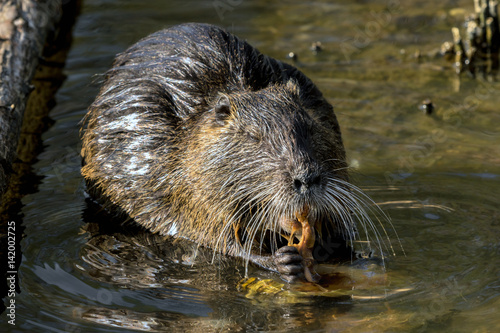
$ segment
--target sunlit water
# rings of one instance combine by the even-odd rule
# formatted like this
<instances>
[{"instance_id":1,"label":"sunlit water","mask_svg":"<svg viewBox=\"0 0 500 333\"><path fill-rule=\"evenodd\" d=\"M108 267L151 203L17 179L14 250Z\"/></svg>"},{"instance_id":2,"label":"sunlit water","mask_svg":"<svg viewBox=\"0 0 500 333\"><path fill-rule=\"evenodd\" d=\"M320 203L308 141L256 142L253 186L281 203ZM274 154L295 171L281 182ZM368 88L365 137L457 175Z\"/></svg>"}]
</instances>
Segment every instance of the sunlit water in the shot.
<instances>
[{"instance_id":1,"label":"sunlit water","mask_svg":"<svg viewBox=\"0 0 500 333\"><path fill-rule=\"evenodd\" d=\"M43 136L45 148L33 170L43 178L37 193L25 196L22 222L26 235L22 243L23 261L19 270L21 294L17 295L16 327L8 326L2 314L2 328L22 332L122 332L127 330L197 332L232 331L429 332L500 332L500 262L499 257L500 221L500 103L499 84L466 78L459 82L449 64L432 56L441 43L451 39L450 27L464 20L460 6L472 12L472 1L346 1L342 3L287 1L272 3L261 1L107 1L86 1L74 31L74 42L66 66L67 80L57 95L57 105L50 115L56 122ZM392 219L393 227L386 225L396 255L385 259L385 272L377 259L355 260L350 264L325 268L339 277L327 292L309 289L275 290L271 285L262 292L250 292L238 285L245 272L242 265L216 257L213 265L205 264L214 258L201 250L195 259L192 247L173 247L150 235L96 229L97 216L90 214L80 173L78 124L98 91L98 75L109 67L115 54L145 35L167 26L188 21L202 21L225 26L269 55L284 60L290 51L298 54L297 66L313 79L335 107L342 129L354 183L364 189ZM437 108L430 117L418 109L420 101L429 97ZM308 49L313 41L322 41L323 51L316 55ZM264 281L273 275L252 269L248 274ZM216 12L214 3L227 4ZM414 56L418 50L423 57L418 61Z\"/></svg>"}]
</instances>

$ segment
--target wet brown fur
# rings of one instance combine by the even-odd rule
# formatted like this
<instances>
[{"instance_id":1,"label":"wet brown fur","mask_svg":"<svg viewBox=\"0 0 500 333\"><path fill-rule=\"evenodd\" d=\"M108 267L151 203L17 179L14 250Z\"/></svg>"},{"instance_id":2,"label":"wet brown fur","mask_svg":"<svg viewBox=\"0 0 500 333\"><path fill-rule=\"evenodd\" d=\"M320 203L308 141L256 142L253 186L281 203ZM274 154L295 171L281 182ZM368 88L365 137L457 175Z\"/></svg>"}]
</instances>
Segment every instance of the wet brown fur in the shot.
<instances>
[{"instance_id":1,"label":"wet brown fur","mask_svg":"<svg viewBox=\"0 0 500 333\"><path fill-rule=\"evenodd\" d=\"M117 56L112 68L106 74L104 84L86 116L82 139L83 175L86 179L88 193L109 211L120 213L153 232L187 238L201 245L233 255L245 257L272 268L264 259L283 245L279 234L287 234L280 223L285 219L294 219L294 213L306 205L311 206L311 217L321 225L318 229L352 240L356 228L348 216L353 204L342 196L348 192L345 156L339 127L332 107L308 78L294 67L264 55L244 41L217 27L203 24L185 24L160 31L147 37Z\"/></svg>"}]
</instances>

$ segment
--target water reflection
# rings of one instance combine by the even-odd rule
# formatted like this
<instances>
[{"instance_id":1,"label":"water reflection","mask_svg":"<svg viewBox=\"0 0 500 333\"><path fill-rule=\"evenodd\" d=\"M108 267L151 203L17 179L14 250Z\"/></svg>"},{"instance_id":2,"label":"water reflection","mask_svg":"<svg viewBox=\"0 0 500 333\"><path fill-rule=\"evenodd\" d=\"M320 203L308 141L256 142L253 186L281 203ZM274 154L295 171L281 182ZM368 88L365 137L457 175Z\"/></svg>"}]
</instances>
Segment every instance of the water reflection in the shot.
<instances>
[{"instance_id":1,"label":"water reflection","mask_svg":"<svg viewBox=\"0 0 500 333\"><path fill-rule=\"evenodd\" d=\"M324 327L323 316L342 316L354 306L353 300L364 301L382 299L407 290L391 290L382 263L377 259L360 259L346 265L323 265L317 269L325 276L319 285L308 283L288 286L273 273L250 267L249 278L245 278L245 265L238 260L217 255L190 242L154 235L137 227L120 225L122 221L115 221L88 200L84 215L86 243L82 246L80 255L82 262L76 266L83 274L92 280L100 282L104 289L92 290L82 286L79 293L96 295L97 306L87 306L79 309L80 316L86 320L107 325L154 331L167 327L179 329L199 325L205 329L256 329L263 330L295 328L315 326ZM136 309L155 309L154 313L137 311Z\"/></svg>"}]
</instances>

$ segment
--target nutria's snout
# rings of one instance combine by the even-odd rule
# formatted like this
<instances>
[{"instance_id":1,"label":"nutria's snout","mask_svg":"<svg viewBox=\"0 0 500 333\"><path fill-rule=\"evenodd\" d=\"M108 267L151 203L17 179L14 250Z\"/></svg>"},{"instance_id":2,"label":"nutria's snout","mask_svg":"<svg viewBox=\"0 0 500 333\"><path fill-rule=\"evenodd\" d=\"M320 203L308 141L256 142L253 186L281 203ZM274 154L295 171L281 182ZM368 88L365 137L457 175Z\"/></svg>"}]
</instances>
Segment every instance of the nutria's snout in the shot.
<instances>
[{"instance_id":1,"label":"nutria's snout","mask_svg":"<svg viewBox=\"0 0 500 333\"><path fill-rule=\"evenodd\" d=\"M304 195L311 191L315 190L320 187L322 179L321 175L315 171L310 171L308 172L303 172L296 175L293 179L293 188L298 195Z\"/></svg>"}]
</instances>

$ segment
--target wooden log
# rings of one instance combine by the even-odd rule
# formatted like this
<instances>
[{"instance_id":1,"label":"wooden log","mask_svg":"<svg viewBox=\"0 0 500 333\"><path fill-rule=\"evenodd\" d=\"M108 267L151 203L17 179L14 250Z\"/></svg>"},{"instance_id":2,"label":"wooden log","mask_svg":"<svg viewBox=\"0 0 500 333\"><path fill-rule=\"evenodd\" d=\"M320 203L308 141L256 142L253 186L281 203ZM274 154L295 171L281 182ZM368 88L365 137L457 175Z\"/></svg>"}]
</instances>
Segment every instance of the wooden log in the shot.
<instances>
[{"instance_id":1,"label":"wooden log","mask_svg":"<svg viewBox=\"0 0 500 333\"><path fill-rule=\"evenodd\" d=\"M3 0L0 6L0 204L6 190L16 153L27 99L32 89L31 82L49 32L54 30L56 24L62 18L61 1L57 0L40 1L30 0Z\"/></svg>"},{"instance_id":2,"label":"wooden log","mask_svg":"<svg viewBox=\"0 0 500 333\"><path fill-rule=\"evenodd\" d=\"M0 0L0 45L0 186L0 259L10 271L17 271L22 259L22 253L20 243L24 230L21 211L21 200L24 195L36 190L39 179L32 171L31 167L42 148L41 134L51 125L48 115L54 104L54 95L64 80L63 68L71 42L71 30L80 7L80 0L64 0L62 7L60 1L51 0L41 1L32 1L24 0L10 1ZM6 270L2 270L0 276L0 299L7 295L8 288ZM0 314L5 310L4 302L0 302ZM15 285L19 287L17 274L14 274L16 281Z\"/></svg>"}]
</instances>

